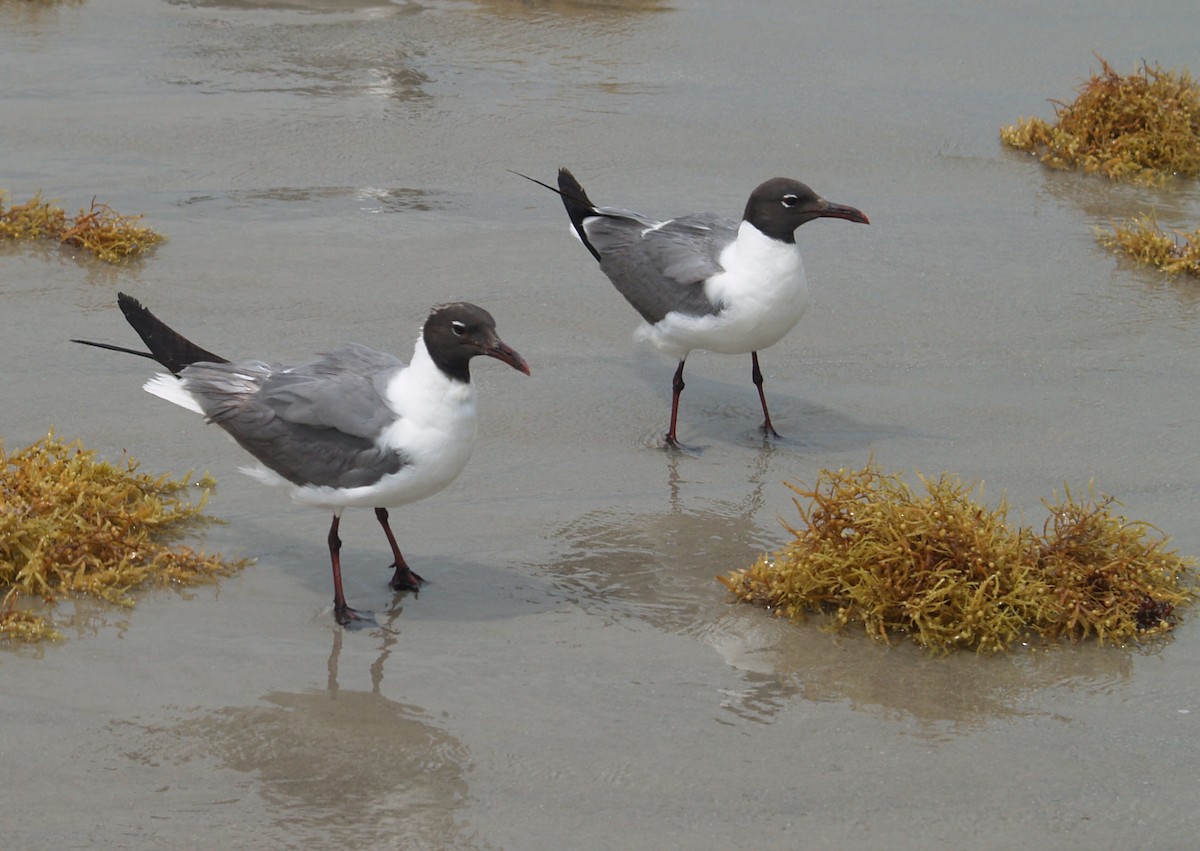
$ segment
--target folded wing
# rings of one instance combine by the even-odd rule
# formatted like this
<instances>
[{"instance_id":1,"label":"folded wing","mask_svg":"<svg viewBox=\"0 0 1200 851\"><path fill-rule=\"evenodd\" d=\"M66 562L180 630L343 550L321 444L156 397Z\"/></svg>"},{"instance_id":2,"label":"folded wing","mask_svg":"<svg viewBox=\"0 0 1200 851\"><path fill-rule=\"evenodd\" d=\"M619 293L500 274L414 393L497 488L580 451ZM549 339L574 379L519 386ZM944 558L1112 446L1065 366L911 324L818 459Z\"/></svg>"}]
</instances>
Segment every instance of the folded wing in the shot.
<instances>
[{"instance_id":1,"label":"folded wing","mask_svg":"<svg viewBox=\"0 0 1200 851\"><path fill-rule=\"evenodd\" d=\"M596 214L582 222L589 240L599 253L601 268L621 293L648 323L656 323L672 312L701 316L718 312L720 307L710 300L704 290L704 280L723 271L718 259L723 249L736 239L737 223L731 219L707 214L690 215L665 222L655 222L612 208L597 208Z\"/></svg>"},{"instance_id":2,"label":"folded wing","mask_svg":"<svg viewBox=\"0 0 1200 851\"><path fill-rule=\"evenodd\" d=\"M381 447L378 440L384 427L396 417L384 402L382 393L389 379L405 366L398 358L363 346L349 345L330 352L308 365L286 368L255 361L239 363L200 363L185 368L180 375L185 390L197 401L207 418L223 428L244 448L265 466L293 483L346 488L370 485L410 463L400 453Z\"/></svg>"}]
</instances>

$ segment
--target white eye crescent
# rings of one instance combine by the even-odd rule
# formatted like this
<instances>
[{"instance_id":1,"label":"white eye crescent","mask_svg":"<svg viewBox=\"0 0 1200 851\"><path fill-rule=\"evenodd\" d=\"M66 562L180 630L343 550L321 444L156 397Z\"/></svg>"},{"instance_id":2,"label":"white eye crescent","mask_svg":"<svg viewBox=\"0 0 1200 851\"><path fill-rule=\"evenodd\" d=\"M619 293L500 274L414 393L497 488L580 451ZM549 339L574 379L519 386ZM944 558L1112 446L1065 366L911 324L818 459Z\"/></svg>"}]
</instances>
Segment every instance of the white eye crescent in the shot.
<instances>
[{"instance_id":1,"label":"white eye crescent","mask_svg":"<svg viewBox=\"0 0 1200 851\"><path fill-rule=\"evenodd\" d=\"M797 206L798 202L798 197L794 194L783 195L782 202L785 207L791 208Z\"/></svg>"},{"instance_id":2,"label":"white eye crescent","mask_svg":"<svg viewBox=\"0 0 1200 851\"><path fill-rule=\"evenodd\" d=\"M462 322L457 320L451 321L451 329L456 336L461 336L466 333L466 325Z\"/></svg>"}]
</instances>

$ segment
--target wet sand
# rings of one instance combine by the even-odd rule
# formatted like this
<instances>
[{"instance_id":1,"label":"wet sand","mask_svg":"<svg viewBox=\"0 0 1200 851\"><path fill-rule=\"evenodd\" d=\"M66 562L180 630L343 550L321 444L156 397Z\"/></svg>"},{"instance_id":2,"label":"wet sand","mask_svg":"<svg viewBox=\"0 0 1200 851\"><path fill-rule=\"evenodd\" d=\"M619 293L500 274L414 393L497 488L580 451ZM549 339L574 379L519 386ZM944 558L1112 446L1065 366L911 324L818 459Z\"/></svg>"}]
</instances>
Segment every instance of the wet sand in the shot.
<instances>
[{"instance_id":1,"label":"wet sand","mask_svg":"<svg viewBox=\"0 0 1200 851\"><path fill-rule=\"evenodd\" d=\"M1187 848L1195 842L1200 630L1189 619L1164 646L1130 651L1090 645L943 659L735 606L713 577L781 544L794 513L784 481L812 482L820 469L865 465L985 480L988 499L1009 498L1014 518L1041 526L1043 499L1066 483L1116 494L1129 516L1155 522L1183 553L1200 553L1196 374L1200 289L1118 261L1095 244L1091 228L1153 206L1163 225L1194 228L1200 205L1195 183L1149 191L1046 170L999 146L998 128L1069 97L1100 55L1126 73L1141 59L1200 69L1190 3L1029 6L653 2L85 2L48 5L0 0L0 186L20 201L39 190L72 212L96 196L170 236L150 259L117 269L54 249L0 246L0 436L15 449L54 429L116 458L126 449L152 471L210 470L219 480L205 546L258 561L217 588L147 594L133 611L79 604L64 644L0 654L0 821L10 848L332 847L505 849L616 848ZM349 601L377 612L380 628L345 633L333 625L324 515L303 511L236 472L244 456L213 429L141 392L146 363L67 344L72 336L135 343L114 304L117 290L130 292L207 349L292 362L350 339L407 356L429 305L461 298L484 304L534 370L529 380L496 363L479 365L481 439L467 472L442 495L392 513L406 556L430 582L418 599L386 590L388 550L370 512L347 513L341 531ZM690 359L679 434L697 455L662 453L672 367L630 339L636 317L571 238L558 199L504 170L548 178L569 164L596 201L668 216L700 208L737 215L759 180L787 174L869 214L872 226L816 221L798 232L815 300L796 331L762 356L779 442L763 443L747 359L697 353Z\"/></svg>"}]
</instances>

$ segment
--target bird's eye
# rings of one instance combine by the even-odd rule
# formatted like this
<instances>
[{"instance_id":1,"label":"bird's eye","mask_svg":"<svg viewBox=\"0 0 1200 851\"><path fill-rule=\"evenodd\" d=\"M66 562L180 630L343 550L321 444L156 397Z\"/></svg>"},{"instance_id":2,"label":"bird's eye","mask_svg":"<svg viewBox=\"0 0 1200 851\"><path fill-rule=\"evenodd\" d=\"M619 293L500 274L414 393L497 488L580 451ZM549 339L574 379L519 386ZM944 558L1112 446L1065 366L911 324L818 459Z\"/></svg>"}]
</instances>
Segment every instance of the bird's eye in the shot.
<instances>
[{"instance_id":1,"label":"bird's eye","mask_svg":"<svg viewBox=\"0 0 1200 851\"><path fill-rule=\"evenodd\" d=\"M451 322L451 328L453 333L457 336L463 336L466 332L466 326L463 322L455 320Z\"/></svg>"},{"instance_id":2,"label":"bird's eye","mask_svg":"<svg viewBox=\"0 0 1200 851\"><path fill-rule=\"evenodd\" d=\"M798 202L798 197L794 194L788 194L783 196L782 203L785 207L790 208L797 206Z\"/></svg>"}]
</instances>

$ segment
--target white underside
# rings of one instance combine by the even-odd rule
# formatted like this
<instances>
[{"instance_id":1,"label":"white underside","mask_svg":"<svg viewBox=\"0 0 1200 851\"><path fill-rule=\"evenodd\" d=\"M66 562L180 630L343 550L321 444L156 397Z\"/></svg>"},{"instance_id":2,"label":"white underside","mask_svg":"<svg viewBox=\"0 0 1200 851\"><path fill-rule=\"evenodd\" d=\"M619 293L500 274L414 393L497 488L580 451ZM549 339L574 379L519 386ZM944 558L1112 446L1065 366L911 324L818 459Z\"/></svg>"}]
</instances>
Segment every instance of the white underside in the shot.
<instances>
[{"instance_id":1,"label":"white underside","mask_svg":"<svg viewBox=\"0 0 1200 851\"><path fill-rule=\"evenodd\" d=\"M741 354L764 349L778 342L796 325L808 306L809 292L798 246L769 238L744 221L735 240L720 256L719 261L724 271L706 281L706 292L710 300L721 308L719 314L700 317L671 313L654 325L644 324L635 333L636 337L649 343L661 352L675 359L684 359L693 348L729 354Z\"/></svg>"},{"instance_id":2,"label":"white underside","mask_svg":"<svg viewBox=\"0 0 1200 851\"><path fill-rule=\"evenodd\" d=\"M180 380L171 374L158 374L147 381L143 386L144 391L198 414L203 415L203 410L193 396L185 390Z\"/></svg>"},{"instance_id":3,"label":"white underside","mask_svg":"<svg viewBox=\"0 0 1200 851\"><path fill-rule=\"evenodd\" d=\"M399 418L381 434L377 443L387 447L399 447L409 463L397 473L386 476L373 485L347 489L310 485L298 486L257 462L241 468L242 472L265 484L288 489L294 502L338 512L347 507L394 507L426 498L450 485L465 468L474 447L477 427L474 381L466 384L450 379L431 360L423 342L418 340L411 364L394 377L386 390L386 404ZM195 412L203 413L198 403L172 375L159 375L147 382L145 388L148 392Z\"/></svg>"}]
</instances>

